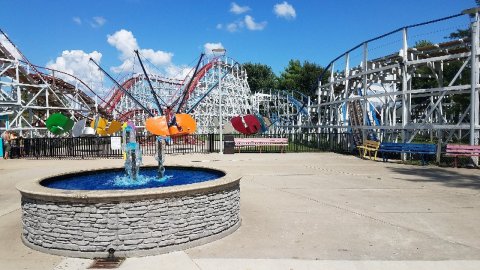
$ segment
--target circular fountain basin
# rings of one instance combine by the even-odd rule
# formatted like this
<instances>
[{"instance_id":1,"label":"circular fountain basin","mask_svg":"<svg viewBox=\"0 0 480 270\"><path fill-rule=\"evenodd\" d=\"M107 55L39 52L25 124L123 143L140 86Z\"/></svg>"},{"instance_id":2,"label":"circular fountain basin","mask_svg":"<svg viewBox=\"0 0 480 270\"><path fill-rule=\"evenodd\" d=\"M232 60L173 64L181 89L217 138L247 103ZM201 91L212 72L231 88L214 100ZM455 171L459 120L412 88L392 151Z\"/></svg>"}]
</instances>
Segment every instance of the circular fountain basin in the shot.
<instances>
[{"instance_id":1,"label":"circular fountain basin","mask_svg":"<svg viewBox=\"0 0 480 270\"><path fill-rule=\"evenodd\" d=\"M104 170L98 170L93 173L87 172L72 174L68 176L64 175L56 177L52 177L41 181L40 185L50 188L70 190L120 190L125 189L130 190L184 185L197 183L217 179L226 175L223 171L201 168L168 167L165 172L165 176L162 180L157 178L157 167L144 167L141 170L137 179L133 180L126 176L124 168Z\"/></svg>"},{"instance_id":2,"label":"circular fountain basin","mask_svg":"<svg viewBox=\"0 0 480 270\"><path fill-rule=\"evenodd\" d=\"M22 222L23 226L22 239L27 246L47 253L65 256L89 258L106 257L108 249L113 248L116 256L148 256L188 248L210 242L223 237L235 231L240 226L240 177L210 168L177 166L166 168L166 175L174 171L187 173L182 176L144 185L135 185L127 187L115 186L108 188L103 184L110 181L108 176L122 174L124 170L117 168L104 169L93 171L79 171L21 183L17 187L22 196ZM151 167L140 170L155 175L157 168ZM76 180L80 179L80 186L69 185ZM85 178L89 184L83 187Z\"/></svg>"}]
</instances>

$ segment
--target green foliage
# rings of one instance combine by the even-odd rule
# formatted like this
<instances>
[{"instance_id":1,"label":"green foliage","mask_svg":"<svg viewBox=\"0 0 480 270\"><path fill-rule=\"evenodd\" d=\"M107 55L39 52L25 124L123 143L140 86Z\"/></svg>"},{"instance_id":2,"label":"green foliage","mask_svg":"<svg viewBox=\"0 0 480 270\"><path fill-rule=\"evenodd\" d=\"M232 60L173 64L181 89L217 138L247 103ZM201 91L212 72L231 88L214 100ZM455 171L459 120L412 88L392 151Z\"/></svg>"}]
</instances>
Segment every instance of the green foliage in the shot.
<instances>
[{"instance_id":1,"label":"green foliage","mask_svg":"<svg viewBox=\"0 0 480 270\"><path fill-rule=\"evenodd\" d=\"M414 47L417 48L425 47L428 46L433 45L433 43L427 40L420 40L416 42Z\"/></svg>"},{"instance_id":2,"label":"green foliage","mask_svg":"<svg viewBox=\"0 0 480 270\"><path fill-rule=\"evenodd\" d=\"M295 90L303 93L307 95L314 96L316 91L315 91L318 86L318 79L321 74L324 70L324 68L314 63L306 61L301 64L299 60L290 60L288 65L285 69L281 74L279 80L279 88L286 90ZM324 79L328 78L328 76L324 76Z\"/></svg>"},{"instance_id":3,"label":"green foliage","mask_svg":"<svg viewBox=\"0 0 480 270\"><path fill-rule=\"evenodd\" d=\"M429 66L420 66L416 68L415 73L418 76L412 78L412 89L426 89L439 87L437 80L434 77L434 70L433 72ZM452 105L444 110L450 115L458 116L467 108L470 103L470 98L468 94L458 94L446 98L446 102ZM451 61L444 64L443 71L443 86L447 85L451 82L462 65L462 61ZM469 37L471 33L470 29L457 29L456 31L449 34L445 39L457 39ZM470 83L470 68L466 67L453 85L465 85ZM412 100L412 104L416 105L418 110L423 110L429 103L429 97L420 97ZM431 45L433 45L433 43L427 40L416 41L415 48L419 48ZM480 0L476 0L477 4L480 4Z\"/></svg>"},{"instance_id":4,"label":"green foliage","mask_svg":"<svg viewBox=\"0 0 480 270\"><path fill-rule=\"evenodd\" d=\"M438 82L433 78L427 78L427 76L433 76L432 70L427 66L417 66L415 72L416 75L422 77L412 77L412 89L425 89L434 88L438 86ZM428 105L429 97L418 98L412 99L412 104L417 106L418 109L422 110ZM433 45L433 43L427 40L420 40L416 42L414 47L417 48L427 47L428 46Z\"/></svg>"},{"instance_id":5,"label":"green foliage","mask_svg":"<svg viewBox=\"0 0 480 270\"><path fill-rule=\"evenodd\" d=\"M445 38L450 39L457 39L466 38L471 36L471 32L470 28L468 29L458 29L454 32L450 33L451 34L447 37Z\"/></svg>"},{"instance_id":6,"label":"green foliage","mask_svg":"<svg viewBox=\"0 0 480 270\"><path fill-rule=\"evenodd\" d=\"M282 89L293 90L297 90L299 84L300 78L302 71L302 67L299 60L290 60L288 65L285 69L281 74L279 80L279 87Z\"/></svg>"},{"instance_id":7,"label":"green foliage","mask_svg":"<svg viewBox=\"0 0 480 270\"><path fill-rule=\"evenodd\" d=\"M316 89L318 85L318 78L324 70L324 68L314 63L306 61L302 63L298 60L290 60L288 65L278 78L275 74L274 74L270 66L258 63L247 63L242 66L246 69L248 77L248 81L251 91L255 93L264 90L272 89L295 90L311 96L315 96ZM328 74L326 74L323 79L323 83L327 83Z\"/></svg>"},{"instance_id":8,"label":"green foliage","mask_svg":"<svg viewBox=\"0 0 480 270\"><path fill-rule=\"evenodd\" d=\"M243 65L247 73L248 77L248 81L251 91L255 93L265 89L273 89L277 88L278 82L278 78L273 72L270 66L258 63L247 63Z\"/></svg>"},{"instance_id":9,"label":"green foliage","mask_svg":"<svg viewBox=\"0 0 480 270\"><path fill-rule=\"evenodd\" d=\"M445 37L447 39L461 39L471 37L471 29L469 28L467 29L458 29L454 32L450 33L449 36ZM476 6L479 7L480 5L480 0L475 0ZM475 14L469 14L470 18L474 18L475 16Z\"/></svg>"}]
</instances>

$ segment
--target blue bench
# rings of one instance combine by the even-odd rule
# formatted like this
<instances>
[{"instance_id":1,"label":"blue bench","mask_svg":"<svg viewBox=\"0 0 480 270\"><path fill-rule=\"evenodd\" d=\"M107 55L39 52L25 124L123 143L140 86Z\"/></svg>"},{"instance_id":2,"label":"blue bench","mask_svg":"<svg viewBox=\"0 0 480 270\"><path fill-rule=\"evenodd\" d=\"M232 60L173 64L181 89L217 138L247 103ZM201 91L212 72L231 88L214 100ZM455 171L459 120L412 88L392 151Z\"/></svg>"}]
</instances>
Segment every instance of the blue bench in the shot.
<instances>
[{"instance_id":1,"label":"blue bench","mask_svg":"<svg viewBox=\"0 0 480 270\"><path fill-rule=\"evenodd\" d=\"M381 143L380 147L378 151L382 153L382 157L384 162L388 161L388 153L400 153L415 154L419 154L421 158L422 165L426 165L425 155L436 155L436 144L428 144L406 143L393 143L387 142L385 143Z\"/></svg>"}]
</instances>

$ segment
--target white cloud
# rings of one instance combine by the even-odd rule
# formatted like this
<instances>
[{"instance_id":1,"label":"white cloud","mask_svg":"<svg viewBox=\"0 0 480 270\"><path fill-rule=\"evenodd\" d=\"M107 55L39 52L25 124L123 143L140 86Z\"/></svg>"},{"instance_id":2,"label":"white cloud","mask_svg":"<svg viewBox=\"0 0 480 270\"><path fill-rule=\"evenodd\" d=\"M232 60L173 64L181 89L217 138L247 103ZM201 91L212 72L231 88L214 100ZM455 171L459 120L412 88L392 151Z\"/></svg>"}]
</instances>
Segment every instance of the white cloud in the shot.
<instances>
[{"instance_id":1,"label":"white cloud","mask_svg":"<svg viewBox=\"0 0 480 270\"><path fill-rule=\"evenodd\" d=\"M267 23L266 21L260 22L261 23L257 23L253 20L255 19L249 15L246 15L244 19L245 24L248 29L254 31L258 31L262 30L266 27Z\"/></svg>"},{"instance_id":2,"label":"white cloud","mask_svg":"<svg viewBox=\"0 0 480 270\"><path fill-rule=\"evenodd\" d=\"M283 3L274 5L274 12L278 17L282 17L286 19L295 19L296 17L296 12L292 5L288 4L285 0Z\"/></svg>"},{"instance_id":3,"label":"white cloud","mask_svg":"<svg viewBox=\"0 0 480 270\"><path fill-rule=\"evenodd\" d=\"M149 61L144 63L148 71L158 75L170 78L183 79L190 73L192 68L185 65L175 66L171 61L174 54L158 50L148 49L140 49L138 45L137 41L132 32L122 29L107 37L107 41L119 51L119 59L123 62L118 66L110 68L114 73L127 72L132 72L136 58L134 50L138 49L143 59L147 59ZM76 76L95 90L105 91L103 84L104 75L95 65L89 62L90 57L99 64L103 55L96 51L89 53L79 50L64 50L62 55L51 61L45 65L49 68L61 71ZM69 82L75 81L69 76L57 73L55 75ZM153 68L151 64L156 65L157 69Z\"/></svg>"},{"instance_id":4,"label":"white cloud","mask_svg":"<svg viewBox=\"0 0 480 270\"><path fill-rule=\"evenodd\" d=\"M81 18L77 17L73 17L72 19L75 24L80 25L82 24L82 22Z\"/></svg>"},{"instance_id":5,"label":"white cloud","mask_svg":"<svg viewBox=\"0 0 480 270\"><path fill-rule=\"evenodd\" d=\"M97 16L92 18L93 22L92 20L91 25L93 28L97 28L102 26L106 23L106 19L105 18L100 16Z\"/></svg>"},{"instance_id":6,"label":"white cloud","mask_svg":"<svg viewBox=\"0 0 480 270\"><path fill-rule=\"evenodd\" d=\"M166 65L170 63L171 63L172 58L173 54L162 51L155 51L151 49L140 49L140 54L151 62L155 65Z\"/></svg>"},{"instance_id":7,"label":"white cloud","mask_svg":"<svg viewBox=\"0 0 480 270\"><path fill-rule=\"evenodd\" d=\"M23 58L20 53L13 44L8 41L7 37L6 37L2 34L0 34L0 44L2 44L10 53L15 59L23 59Z\"/></svg>"},{"instance_id":8,"label":"white cloud","mask_svg":"<svg viewBox=\"0 0 480 270\"><path fill-rule=\"evenodd\" d=\"M112 67L111 70L116 73L124 72L128 71L133 70L135 56L134 50L139 50L141 56L151 62L152 64L166 67L172 65L171 60L172 62L173 53L158 50L156 51L152 49L140 49L136 39L133 34L133 33L124 29L122 29L112 34L107 36L107 42L111 45L115 47L120 53L119 59L123 61L122 64L116 67Z\"/></svg>"},{"instance_id":9,"label":"white cloud","mask_svg":"<svg viewBox=\"0 0 480 270\"><path fill-rule=\"evenodd\" d=\"M57 57L55 61L51 61L47 63L46 67L68 73L75 76L85 82L86 84L95 89L101 89L104 76L102 72L95 66L88 61L92 58L95 62L100 63L102 56L102 54L96 51L90 52L92 53L87 53L81 50L64 50L61 56ZM58 73L54 75L63 79L68 82L74 82L75 80L71 77L64 74Z\"/></svg>"},{"instance_id":10,"label":"white cloud","mask_svg":"<svg viewBox=\"0 0 480 270\"><path fill-rule=\"evenodd\" d=\"M246 26L243 20L239 20L239 21L232 22L227 24L217 24L216 28L219 30L223 30L223 29L229 32L235 32L239 31Z\"/></svg>"},{"instance_id":11,"label":"white cloud","mask_svg":"<svg viewBox=\"0 0 480 270\"><path fill-rule=\"evenodd\" d=\"M205 43L204 46L204 50L205 54L213 54L213 51L211 50L218 49L224 49L222 43Z\"/></svg>"},{"instance_id":12,"label":"white cloud","mask_svg":"<svg viewBox=\"0 0 480 270\"><path fill-rule=\"evenodd\" d=\"M179 79L185 79L188 74L192 72L192 67L189 67L185 65L179 66L178 66L171 64L165 68L166 75L168 78Z\"/></svg>"},{"instance_id":13,"label":"white cloud","mask_svg":"<svg viewBox=\"0 0 480 270\"><path fill-rule=\"evenodd\" d=\"M239 30L240 26L238 23L231 23L226 26L227 31L231 32L235 32Z\"/></svg>"},{"instance_id":14,"label":"white cloud","mask_svg":"<svg viewBox=\"0 0 480 270\"><path fill-rule=\"evenodd\" d=\"M112 34L114 35L108 35L107 37L107 41L110 45L114 46L117 50L121 52L121 54L120 58L123 60L130 57L134 55L134 50L135 50L139 49L138 44L136 39L133 35L133 33L124 29L122 29Z\"/></svg>"},{"instance_id":15,"label":"white cloud","mask_svg":"<svg viewBox=\"0 0 480 270\"><path fill-rule=\"evenodd\" d=\"M246 6L240 6L234 2L232 2L231 5L230 12L234 13L235 14L241 14L246 12L250 10L250 7Z\"/></svg>"}]
</instances>

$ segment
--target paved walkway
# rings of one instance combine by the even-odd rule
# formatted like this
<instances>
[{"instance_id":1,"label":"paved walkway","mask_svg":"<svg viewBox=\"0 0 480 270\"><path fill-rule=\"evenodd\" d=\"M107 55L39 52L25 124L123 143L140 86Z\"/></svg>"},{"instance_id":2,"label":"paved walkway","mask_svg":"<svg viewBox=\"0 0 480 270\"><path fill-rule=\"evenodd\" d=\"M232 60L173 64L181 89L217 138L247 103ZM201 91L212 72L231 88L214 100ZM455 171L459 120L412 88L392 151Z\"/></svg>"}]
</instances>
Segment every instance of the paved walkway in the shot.
<instances>
[{"instance_id":1,"label":"paved walkway","mask_svg":"<svg viewBox=\"0 0 480 270\"><path fill-rule=\"evenodd\" d=\"M236 171L243 175L241 183L241 206L242 226L231 235L212 243L186 250L157 256L127 259L120 269L476 269L480 269L480 179L479 170L413 166L361 160L355 157L328 153L312 153L288 154L183 155L167 156L167 165L214 164L229 171ZM14 188L16 183L36 177L40 177L73 170L111 166L122 166L122 160L0 160L0 269L85 269L91 264L90 260L66 258L41 253L25 247L20 240L21 223L20 218L20 195ZM146 158L145 164L155 164L153 158Z\"/></svg>"}]
</instances>

